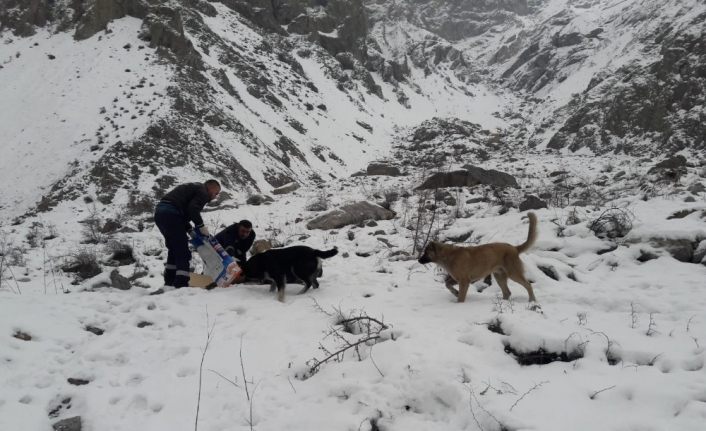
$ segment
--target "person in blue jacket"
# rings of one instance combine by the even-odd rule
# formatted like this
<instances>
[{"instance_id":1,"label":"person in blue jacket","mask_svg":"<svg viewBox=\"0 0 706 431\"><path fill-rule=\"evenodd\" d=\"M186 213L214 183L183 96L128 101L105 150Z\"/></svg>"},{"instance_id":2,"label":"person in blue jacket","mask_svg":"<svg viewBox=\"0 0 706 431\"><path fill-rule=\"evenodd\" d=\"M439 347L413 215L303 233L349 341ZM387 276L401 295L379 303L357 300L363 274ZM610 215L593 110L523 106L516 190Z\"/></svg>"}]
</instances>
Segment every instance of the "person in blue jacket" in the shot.
<instances>
[{"instance_id":1,"label":"person in blue jacket","mask_svg":"<svg viewBox=\"0 0 706 431\"><path fill-rule=\"evenodd\" d=\"M256 236L252 223L248 220L241 220L240 222L232 224L224 229L215 236L220 245L224 247L228 254L237 259L240 263L244 263L247 259L246 254L252 246Z\"/></svg>"},{"instance_id":2,"label":"person in blue jacket","mask_svg":"<svg viewBox=\"0 0 706 431\"><path fill-rule=\"evenodd\" d=\"M217 180L211 179L203 183L186 183L177 186L162 197L156 207L154 217L156 225L164 237L168 253L164 273L164 287L182 288L189 284L191 253L189 249L187 232L192 229L191 222L203 236L210 236L200 214L206 204L217 197L221 190L221 186Z\"/></svg>"}]
</instances>

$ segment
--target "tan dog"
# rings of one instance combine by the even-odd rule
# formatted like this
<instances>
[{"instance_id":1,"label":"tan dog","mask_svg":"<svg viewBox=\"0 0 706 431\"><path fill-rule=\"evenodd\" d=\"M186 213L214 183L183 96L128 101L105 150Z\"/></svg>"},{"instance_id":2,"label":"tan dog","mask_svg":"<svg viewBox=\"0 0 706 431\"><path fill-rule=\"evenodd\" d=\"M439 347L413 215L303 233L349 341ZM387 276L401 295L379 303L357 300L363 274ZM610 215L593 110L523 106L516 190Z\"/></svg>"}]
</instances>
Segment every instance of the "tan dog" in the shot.
<instances>
[{"instance_id":1,"label":"tan dog","mask_svg":"<svg viewBox=\"0 0 706 431\"><path fill-rule=\"evenodd\" d=\"M530 302L536 301L531 284L525 279L523 265L518 255L528 250L535 242L537 235L537 219L534 213L529 212L527 216L529 220L529 230L527 240L517 247L506 243L493 243L469 247L460 247L432 241L425 249L418 261L423 264L433 262L445 269L449 276L446 281L446 287L458 298L458 302L464 302L470 284L492 274L502 291L503 299L508 299L511 294L507 284L508 278L522 285L527 290ZM459 290L454 289L453 284L459 284Z\"/></svg>"},{"instance_id":2,"label":"tan dog","mask_svg":"<svg viewBox=\"0 0 706 431\"><path fill-rule=\"evenodd\" d=\"M273 246L270 240L263 239L259 240L255 240L250 250L251 255L255 255L260 254L264 252L273 248Z\"/></svg>"}]
</instances>

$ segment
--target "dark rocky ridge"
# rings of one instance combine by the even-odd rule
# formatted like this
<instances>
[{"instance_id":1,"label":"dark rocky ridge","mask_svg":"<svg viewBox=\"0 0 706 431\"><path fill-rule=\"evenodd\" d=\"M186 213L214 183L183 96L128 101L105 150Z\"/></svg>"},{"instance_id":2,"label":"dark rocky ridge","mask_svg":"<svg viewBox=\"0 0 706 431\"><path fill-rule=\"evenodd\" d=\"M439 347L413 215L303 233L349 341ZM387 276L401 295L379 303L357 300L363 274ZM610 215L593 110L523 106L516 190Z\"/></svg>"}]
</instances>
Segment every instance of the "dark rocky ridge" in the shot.
<instances>
[{"instance_id":1,"label":"dark rocky ridge","mask_svg":"<svg viewBox=\"0 0 706 431\"><path fill-rule=\"evenodd\" d=\"M636 155L654 152L675 152L687 148L706 150L706 48L706 14L693 20L688 27L688 32L668 29L662 34L656 35L653 42L660 45L661 54L659 60L647 66L629 65L619 69L616 73L596 76L583 94L572 103L569 117L548 144L549 148L557 149L566 147L574 151L587 147L596 153L619 152Z\"/></svg>"}]
</instances>

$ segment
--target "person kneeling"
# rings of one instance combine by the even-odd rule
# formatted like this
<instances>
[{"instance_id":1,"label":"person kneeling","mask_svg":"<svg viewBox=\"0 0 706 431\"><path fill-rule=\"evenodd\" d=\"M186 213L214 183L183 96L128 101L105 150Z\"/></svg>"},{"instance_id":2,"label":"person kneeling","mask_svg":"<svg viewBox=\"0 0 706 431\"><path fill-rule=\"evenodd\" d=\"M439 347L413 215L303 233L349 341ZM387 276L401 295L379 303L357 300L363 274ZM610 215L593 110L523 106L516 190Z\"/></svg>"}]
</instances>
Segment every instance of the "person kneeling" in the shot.
<instances>
[{"instance_id":1,"label":"person kneeling","mask_svg":"<svg viewBox=\"0 0 706 431\"><path fill-rule=\"evenodd\" d=\"M230 225L214 236L219 243L228 253L242 264L246 263L247 257L247 252L252 246L256 236L255 232L252 228L252 223L248 220L241 220L240 222Z\"/></svg>"}]
</instances>

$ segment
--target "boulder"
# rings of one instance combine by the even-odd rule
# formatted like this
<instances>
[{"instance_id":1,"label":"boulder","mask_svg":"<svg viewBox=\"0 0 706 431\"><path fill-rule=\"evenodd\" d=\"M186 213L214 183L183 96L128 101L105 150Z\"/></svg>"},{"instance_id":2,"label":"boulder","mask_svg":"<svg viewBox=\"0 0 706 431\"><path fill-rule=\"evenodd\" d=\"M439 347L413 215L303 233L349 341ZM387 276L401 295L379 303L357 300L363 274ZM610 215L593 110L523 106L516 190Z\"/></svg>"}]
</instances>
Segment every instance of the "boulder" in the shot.
<instances>
[{"instance_id":1,"label":"boulder","mask_svg":"<svg viewBox=\"0 0 706 431\"><path fill-rule=\"evenodd\" d=\"M504 188L507 187L519 188L517 181L512 175L496 170L489 170L469 165L465 165L463 169L449 172L438 172L433 174L424 181L421 185L417 187L418 190L442 188L447 187L471 187L481 184Z\"/></svg>"},{"instance_id":2,"label":"boulder","mask_svg":"<svg viewBox=\"0 0 706 431\"><path fill-rule=\"evenodd\" d=\"M656 248L661 248L665 250L675 259L681 262L691 263L694 256L694 248L692 242L688 239L650 239L650 244Z\"/></svg>"},{"instance_id":3,"label":"boulder","mask_svg":"<svg viewBox=\"0 0 706 431\"><path fill-rule=\"evenodd\" d=\"M273 190L272 189L272 194L276 195L280 195L290 193L300 188L299 184L295 182L291 182L291 183L284 185Z\"/></svg>"},{"instance_id":4,"label":"boulder","mask_svg":"<svg viewBox=\"0 0 706 431\"><path fill-rule=\"evenodd\" d=\"M116 268L110 274L111 286L120 290L129 290L131 287L130 281L125 277L120 274Z\"/></svg>"},{"instance_id":5,"label":"boulder","mask_svg":"<svg viewBox=\"0 0 706 431\"><path fill-rule=\"evenodd\" d=\"M77 417L73 417L61 420L53 424L53 429L56 431L81 431L82 427L82 422L80 416L75 416Z\"/></svg>"},{"instance_id":6,"label":"boulder","mask_svg":"<svg viewBox=\"0 0 706 431\"><path fill-rule=\"evenodd\" d=\"M273 202L274 200L270 196L258 194L253 194L247 198L246 203L250 205L256 205L254 206L261 205L267 203Z\"/></svg>"},{"instance_id":7,"label":"boulder","mask_svg":"<svg viewBox=\"0 0 706 431\"><path fill-rule=\"evenodd\" d=\"M525 199L519 206L519 210L522 212L530 210L536 210L545 208L549 208L546 202L533 195L528 195Z\"/></svg>"},{"instance_id":8,"label":"boulder","mask_svg":"<svg viewBox=\"0 0 706 431\"><path fill-rule=\"evenodd\" d=\"M660 178L666 180L677 180L686 173L687 161L685 157L681 155L679 155L664 160L658 163L649 170L648 173L657 175Z\"/></svg>"},{"instance_id":9,"label":"boulder","mask_svg":"<svg viewBox=\"0 0 706 431\"><path fill-rule=\"evenodd\" d=\"M706 191L706 186L699 182L695 182L687 188L688 191L695 195Z\"/></svg>"},{"instance_id":10,"label":"boulder","mask_svg":"<svg viewBox=\"0 0 706 431\"><path fill-rule=\"evenodd\" d=\"M362 201L349 204L321 215L311 220L307 224L307 229L319 229L326 230L340 228L345 226L358 224L368 220L388 220L395 217L395 213L370 202Z\"/></svg>"},{"instance_id":11,"label":"boulder","mask_svg":"<svg viewBox=\"0 0 706 431\"><path fill-rule=\"evenodd\" d=\"M692 262L695 263L700 263L706 265L706 239L700 242L694 251L693 254Z\"/></svg>"},{"instance_id":12,"label":"boulder","mask_svg":"<svg viewBox=\"0 0 706 431\"><path fill-rule=\"evenodd\" d=\"M389 165L384 163L373 162L369 164L366 171L367 175L397 176L401 175L401 172L398 167Z\"/></svg>"}]
</instances>

